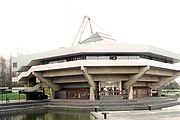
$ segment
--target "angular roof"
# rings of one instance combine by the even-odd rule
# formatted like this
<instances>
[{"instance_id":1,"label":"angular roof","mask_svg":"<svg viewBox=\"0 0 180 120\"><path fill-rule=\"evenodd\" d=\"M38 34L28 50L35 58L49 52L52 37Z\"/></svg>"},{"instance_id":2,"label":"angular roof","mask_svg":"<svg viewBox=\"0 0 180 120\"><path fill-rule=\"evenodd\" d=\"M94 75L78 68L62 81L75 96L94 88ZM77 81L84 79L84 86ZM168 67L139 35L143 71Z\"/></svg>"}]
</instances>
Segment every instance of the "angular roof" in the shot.
<instances>
[{"instance_id":1,"label":"angular roof","mask_svg":"<svg viewBox=\"0 0 180 120\"><path fill-rule=\"evenodd\" d=\"M127 44L121 44L119 43L113 39L109 35L100 33L98 32L83 41L78 45L66 48L59 49L33 54L13 58L13 62L22 61L18 64L17 68L13 68L13 71L23 71L29 69L29 67L35 65L39 64L40 61L54 58L58 58L64 56L70 56L78 54L78 55L81 54L86 53L84 54L93 53L130 53L134 54L136 53L141 54L148 55L164 59L171 59L174 63L179 62L180 62L180 54L175 53L165 50L149 45Z\"/></svg>"},{"instance_id":2,"label":"angular roof","mask_svg":"<svg viewBox=\"0 0 180 120\"><path fill-rule=\"evenodd\" d=\"M96 43L96 44L100 42L100 43L109 44L113 44L115 41L115 39L114 39L109 35L98 32L88 38L81 42L79 43L81 44L92 43L90 44L95 43Z\"/></svg>"}]
</instances>

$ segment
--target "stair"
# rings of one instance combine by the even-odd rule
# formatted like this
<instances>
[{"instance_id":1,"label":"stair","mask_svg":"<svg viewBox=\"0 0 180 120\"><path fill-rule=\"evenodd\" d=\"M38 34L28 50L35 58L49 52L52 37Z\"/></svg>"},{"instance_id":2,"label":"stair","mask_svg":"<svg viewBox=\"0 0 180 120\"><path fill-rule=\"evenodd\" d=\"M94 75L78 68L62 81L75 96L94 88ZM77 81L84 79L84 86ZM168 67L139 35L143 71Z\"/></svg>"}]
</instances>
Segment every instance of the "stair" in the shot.
<instances>
[{"instance_id":1,"label":"stair","mask_svg":"<svg viewBox=\"0 0 180 120\"><path fill-rule=\"evenodd\" d=\"M123 98L123 96L102 96L101 95L100 100L122 100Z\"/></svg>"},{"instance_id":2,"label":"stair","mask_svg":"<svg viewBox=\"0 0 180 120\"><path fill-rule=\"evenodd\" d=\"M160 109L166 107L177 105L179 105L180 103L180 101L176 101L175 99L154 97L148 97L146 98L141 98L130 100L123 99L105 100L99 100L91 101L87 100L69 99L57 99L53 100L33 101L29 101L25 102L0 104L0 113L10 111L26 110L33 109L53 109L57 110L61 109L76 110L95 111L95 107L97 110L98 111L120 111L139 110L149 110L151 106L151 110L156 109Z\"/></svg>"},{"instance_id":3,"label":"stair","mask_svg":"<svg viewBox=\"0 0 180 120\"><path fill-rule=\"evenodd\" d=\"M73 100L62 99L58 100L54 100L49 103L49 106L53 108L55 107L56 108L67 108L76 109L74 108L78 109L93 110L93 112L96 107L99 110L128 110L139 109L143 109L141 108L145 109L144 106L144 104L139 102L136 100L123 100L125 99L117 100L97 100L93 101L85 100Z\"/></svg>"},{"instance_id":4,"label":"stair","mask_svg":"<svg viewBox=\"0 0 180 120\"><path fill-rule=\"evenodd\" d=\"M41 84L37 84L33 87L29 87L27 90L27 92L32 92L36 90L41 87Z\"/></svg>"}]
</instances>

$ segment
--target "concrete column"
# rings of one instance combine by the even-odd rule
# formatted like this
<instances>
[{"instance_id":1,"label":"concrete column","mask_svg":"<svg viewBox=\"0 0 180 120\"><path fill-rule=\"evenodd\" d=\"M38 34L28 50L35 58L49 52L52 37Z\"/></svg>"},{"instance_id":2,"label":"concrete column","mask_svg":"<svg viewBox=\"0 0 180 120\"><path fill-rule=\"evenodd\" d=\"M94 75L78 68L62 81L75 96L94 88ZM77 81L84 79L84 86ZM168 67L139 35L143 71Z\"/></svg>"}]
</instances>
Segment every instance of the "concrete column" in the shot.
<instances>
[{"instance_id":1,"label":"concrete column","mask_svg":"<svg viewBox=\"0 0 180 120\"><path fill-rule=\"evenodd\" d=\"M89 74L88 73L87 67L81 66L81 69L83 73L85 78L86 78L88 83L90 87L90 100L95 100L95 95L96 85L94 81L93 80L93 76Z\"/></svg>"},{"instance_id":2,"label":"concrete column","mask_svg":"<svg viewBox=\"0 0 180 120\"><path fill-rule=\"evenodd\" d=\"M119 86L119 90L121 93L122 96L122 81L117 82L119 83L118 86L119 84L118 88Z\"/></svg>"},{"instance_id":3,"label":"concrete column","mask_svg":"<svg viewBox=\"0 0 180 120\"><path fill-rule=\"evenodd\" d=\"M55 92L51 87L50 89L50 93L51 99L55 99Z\"/></svg>"},{"instance_id":4,"label":"concrete column","mask_svg":"<svg viewBox=\"0 0 180 120\"><path fill-rule=\"evenodd\" d=\"M133 99L133 86L131 86L128 90L128 100L129 100Z\"/></svg>"},{"instance_id":5,"label":"concrete column","mask_svg":"<svg viewBox=\"0 0 180 120\"><path fill-rule=\"evenodd\" d=\"M128 90L132 85L133 87L133 83L134 85L138 80L138 79L144 75L145 73L146 75L146 72L151 68L148 66L144 66L146 67L140 67L139 69L139 73L134 75L129 76L129 80L125 83L125 89Z\"/></svg>"},{"instance_id":6,"label":"concrete column","mask_svg":"<svg viewBox=\"0 0 180 120\"><path fill-rule=\"evenodd\" d=\"M148 83L147 86L153 89L158 89L167 83L174 80L175 79L180 76L180 72L174 72L174 75L170 77L160 77L159 81L156 83Z\"/></svg>"},{"instance_id":7,"label":"concrete column","mask_svg":"<svg viewBox=\"0 0 180 120\"><path fill-rule=\"evenodd\" d=\"M95 93L93 87L90 87L90 100L95 100Z\"/></svg>"},{"instance_id":8,"label":"concrete column","mask_svg":"<svg viewBox=\"0 0 180 120\"><path fill-rule=\"evenodd\" d=\"M158 95L160 98L161 96L162 88L161 87L157 89Z\"/></svg>"},{"instance_id":9,"label":"concrete column","mask_svg":"<svg viewBox=\"0 0 180 120\"><path fill-rule=\"evenodd\" d=\"M47 86L51 88L55 91L59 91L62 87L62 85L56 84L55 85L51 79L42 77L41 73L39 72L33 72L32 74L36 77L42 82L44 82Z\"/></svg>"}]
</instances>

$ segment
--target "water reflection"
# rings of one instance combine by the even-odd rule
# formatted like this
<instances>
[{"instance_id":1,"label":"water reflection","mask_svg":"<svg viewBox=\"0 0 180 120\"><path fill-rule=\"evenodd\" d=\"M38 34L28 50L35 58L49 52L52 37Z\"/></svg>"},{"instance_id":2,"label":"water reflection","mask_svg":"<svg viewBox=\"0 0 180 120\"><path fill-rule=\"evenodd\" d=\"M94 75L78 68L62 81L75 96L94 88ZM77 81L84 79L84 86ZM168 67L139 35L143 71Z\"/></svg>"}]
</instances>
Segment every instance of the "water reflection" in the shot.
<instances>
[{"instance_id":1,"label":"water reflection","mask_svg":"<svg viewBox=\"0 0 180 120\"><path fill-rule=\"evenodd\" d=\"M0 120L93 120L93 118L90 114L90 112L74 111L61 111L57 110L57 111L40 112L24 113L25 114L12 115L0 116Z\"/></svg>"}]
</instances>

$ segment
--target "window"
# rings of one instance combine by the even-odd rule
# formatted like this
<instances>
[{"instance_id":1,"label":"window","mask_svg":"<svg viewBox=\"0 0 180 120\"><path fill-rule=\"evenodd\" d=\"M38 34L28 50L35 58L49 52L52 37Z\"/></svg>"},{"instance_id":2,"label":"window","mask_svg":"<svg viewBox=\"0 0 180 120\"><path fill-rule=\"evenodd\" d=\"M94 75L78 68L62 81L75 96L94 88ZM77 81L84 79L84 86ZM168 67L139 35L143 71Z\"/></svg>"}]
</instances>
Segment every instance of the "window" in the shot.
<instances>
[{"instance_id":1,"label":"window","mask_svg":"<svg viewBox=\"0 0 180 120\"><path fill-rule=\"evenodd\" d=\"M109 56L109 59L112 60L117 60L117 56Z\"/></svg>"},{"instance_id":2,"label":"window","mask_svg":"<svg viewBox=\"0 0 180 120\"><path fill-rule=\"evenodd\" d=\"M17 62L13 62L13 68L17 68Z\"/></svg>"}]
</instances>

